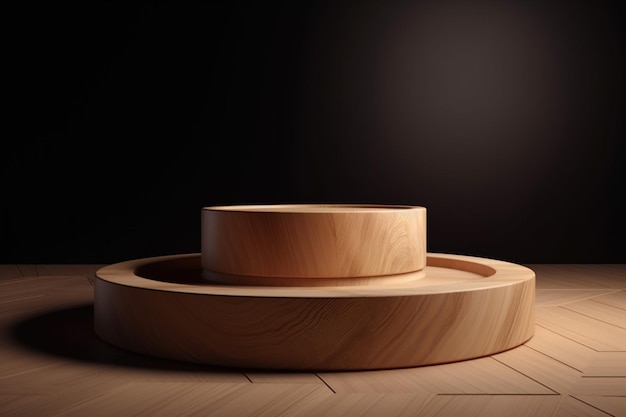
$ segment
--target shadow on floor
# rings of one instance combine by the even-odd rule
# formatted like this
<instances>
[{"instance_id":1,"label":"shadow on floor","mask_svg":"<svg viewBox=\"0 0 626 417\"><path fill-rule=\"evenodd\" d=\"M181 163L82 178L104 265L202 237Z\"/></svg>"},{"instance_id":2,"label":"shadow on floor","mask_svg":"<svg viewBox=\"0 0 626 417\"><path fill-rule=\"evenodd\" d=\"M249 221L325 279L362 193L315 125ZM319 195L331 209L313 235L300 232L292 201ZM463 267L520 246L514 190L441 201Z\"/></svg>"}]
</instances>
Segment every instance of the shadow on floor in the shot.
<instances>
[{"instance_id":1,"label":"shadow on floor","mask_svg":"<svg viewBox=\"0 0 626 417\"><path fill-rule=\"evenodd\" d=\"M16 323L12 329L13 339L22 346L40 352L79 361L108 364L118 366L147 368L165 371L213 372L243 372L236 369L175 361L141 355L115 347L100 339L96 334L93 328L94 315L93 304L87 304L70 308L55 310L36 315Z\"/></svg>"}]
</instances>

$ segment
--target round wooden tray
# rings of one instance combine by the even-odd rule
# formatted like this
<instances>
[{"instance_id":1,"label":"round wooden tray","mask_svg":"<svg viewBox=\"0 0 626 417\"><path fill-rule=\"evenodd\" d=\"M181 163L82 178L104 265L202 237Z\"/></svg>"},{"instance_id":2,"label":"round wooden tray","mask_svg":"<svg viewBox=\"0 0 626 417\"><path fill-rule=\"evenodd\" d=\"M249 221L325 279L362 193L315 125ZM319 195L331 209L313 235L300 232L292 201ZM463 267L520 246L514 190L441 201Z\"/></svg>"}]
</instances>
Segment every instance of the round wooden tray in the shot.
<instances>
[{"instance_id":1,"label":"round wooden tray","mask_svg":"<svg viewBox=\"0 0 626 417\"><path fill-rule=\"evenodd\" d=\"M97 271L95 283L95 331L100 338L116 346L147 355L191 362L232 367L322 371L390 369L444 363L486 356L518 346L531 338L534 332L535 274L530 268L502 261L459 255L428 253L424 277L419 280L382 282L375 284L334 287L252 286L216 284L202 279L201 253L146 258L109 265Z\"/></svg>"}]
</instances>

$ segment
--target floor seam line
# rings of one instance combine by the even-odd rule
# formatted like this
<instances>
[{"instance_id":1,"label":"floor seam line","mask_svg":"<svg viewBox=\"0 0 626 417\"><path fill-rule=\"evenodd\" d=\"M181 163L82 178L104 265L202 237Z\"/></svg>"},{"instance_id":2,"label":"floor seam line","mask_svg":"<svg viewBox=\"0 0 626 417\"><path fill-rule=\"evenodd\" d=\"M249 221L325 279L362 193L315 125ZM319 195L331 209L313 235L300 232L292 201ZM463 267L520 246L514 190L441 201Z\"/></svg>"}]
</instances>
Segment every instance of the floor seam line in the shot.
<instances>
[{"instance_id":1,"label":"floor seam line","mask_svg":"<svg viewBox=\"0 0 626 417\"><path fill-rule=\"evenodd\" d=\"M612 417L616 417L616 416L605 411L581 399L576 397L577 396L570 395L571 398L573 398L578 401L601 412L607 414L607 415Z\"/></svg>"},{"instance_id":2,"label":"floor seam line","mask_svg":"<svg viewBox=\"0 0 626 417\"><path fill-rule=\"evenodd\" d=\"M528 346L524 345L528 348L535 351L536 352L547 357L572 369L581 373L582 375L583 371L572 366L553 357L537 349L530 346Z\"/></svg>"},{"instance_id":3,"label":"floor seam line","mask_svg":"<svg viewBox=\"0 0 626 417\"><path fill-rule=\"evenodd\" d=\"M591 350L594 352L600 352L600 351L590 346L584 344L577 340L573 339L572 338L562 334L549 328L544 325L539 324L535 324L538 326L543 328L548 331L550 331L564 338L582 346Z\"/></svg>"},{"instance_id":4,"label":"floor seam line","mask_svg":"<svg viewBox=\"0 0 626 417\"><path fill-rule=\"evenodd\" d=\"M615 327L621 329L626 330L626 327L623 327L606 321L577 311L570 308L568 308L564 306L559 306L559 307L572 312L583 316ZM601 303L600 303L598 304L603 304Z\"/></svg>"},{"instance_id":5,"label":"floor seam line","mask_svg":"<svg viewBox=\"0 0 626 417\"><path fill-rule=\"evenodd\" d=\"M527 375L519 370L514 368L503 362L493 357L491 358L505 366L526 377L535 382L548 389L554 393L560 395L560 393L559 393L548 386Z\"/></svg>"},{"instance_id":6,"label":"floor seam line","mask_svg":"<svg viewBox=\"0 0 626 417\"><path fill-rule=\"evenodd\" d=\"M314 373L315 376L334 394L338 394L337 393L321 376L318 373Z\"/></svg>"}]
</instances>

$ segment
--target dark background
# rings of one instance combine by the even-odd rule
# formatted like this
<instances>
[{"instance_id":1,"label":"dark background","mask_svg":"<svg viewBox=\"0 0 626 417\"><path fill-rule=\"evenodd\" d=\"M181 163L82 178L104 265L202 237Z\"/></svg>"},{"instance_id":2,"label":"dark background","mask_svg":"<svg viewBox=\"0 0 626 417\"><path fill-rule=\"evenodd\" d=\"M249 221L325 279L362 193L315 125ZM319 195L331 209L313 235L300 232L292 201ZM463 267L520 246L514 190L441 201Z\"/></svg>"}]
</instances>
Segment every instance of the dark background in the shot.
<instances>
[{"instance_id":1,"label":"dark background","mask_svg":"<svg viewBox=\"0 0 626 417\"><path fill-rule=\"evenodd\" d=\"M526 263L626 263L624 214L625 140L626 9L620 1L441 1L367 2L325 1L245 2L4 2L3 7L3 94L5 103L0 174L0 263L110 263L141 257L200 252L200 210L204 205L290 203L367 203L422 205L428 209L428 251L458 253Z\"/></svg>"}]
</instances>

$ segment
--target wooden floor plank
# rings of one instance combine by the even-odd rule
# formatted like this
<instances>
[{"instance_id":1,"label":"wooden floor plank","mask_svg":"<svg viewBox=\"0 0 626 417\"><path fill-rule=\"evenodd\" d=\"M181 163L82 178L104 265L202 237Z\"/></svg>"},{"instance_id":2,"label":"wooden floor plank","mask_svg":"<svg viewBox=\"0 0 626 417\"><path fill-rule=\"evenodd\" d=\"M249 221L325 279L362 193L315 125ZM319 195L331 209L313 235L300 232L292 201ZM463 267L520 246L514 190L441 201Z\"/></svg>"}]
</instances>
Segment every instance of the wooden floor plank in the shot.
<instances>
[{"instance_id":1,"label":"wooden floor plank","mask_svg":"<svg viewBox=\"0 0 626 417\"><path fill-rule=\"evenodd\" d=\"M22 277L36 277L37 275L37 265L29 264L18 264L17 267L20 271L22 275Z\"/></svg>"},{"instance_id":2,"label":"wooden floor plank","mask_svg":"<svg viewBox=\"0 0 626 417\"><path fill-rule=\"evenodd\" d=\"M8 299L13 300L24 294L28 295L35 294L48 294L54 292L59 294L82 291L87 295L93 295L93 287L87 278L83 276L56 276L52 277L27 277L16 280L6 281L0 282L0 301Z\"/></svg>"},{"instance_id":3,"label":"wooden floor plank","mask_svg":"<svg viewBox=\"0 0 626 417\"><path fill-rule=\"evenodd\" d=\"M0 382L4 388L9 386L9 378L21 375L39 372L49 372L48 370L57 366L55 361L59 358L52 357L36 352L27 350L20 346L15 346L4 340L0 346L0 356L3 360L0 360Z\"/></svg>"},{"instance_id":4,"label":"wooden floor plank","mask_svg":"<svg viewBox=\"0 0 626 417\"><path fill-rule=\"evenodd\" d=\"M25 287L23 291L18 290L16 291L6 292L0 293L0 311L9 312L5 310L10 310L14 307L21 310L24 306L19 304L28 303L28 300L44 297L47 295L42 292L37 292ZM6 289L0 286L0 289Z\"/></svg>"},{"instance_id":5,"label":"wooden floor plank","mask_svg":"<svg viewBox=\"0 0 626 417\"><path fill-rule=\"evenodd\" d=\"M501 416L512 417L552 417L557 413L562 400L560 395L521 395L517 396L507 395L456 395L452 396L446 395L439 395L429 402L419 415L430 416L461 417L497 417Z\"/></svg>"},{"instance_id":6,"label":"wooden floor plank","mask_svg":"<svg viewBox=\"0 0 626 417\"><path fill-rule=\"evenodd\" d=\"M25 396L30 400L22 402L11 410L10 416L35 416L44 415L49 416L61 414L84 402L100 396L109 391L119 389L119 385L113 380L101 375L97 378L87 378L76 384L70 386L61 384L50 385L51 380L42 381L33 377L26 377L10 378L7 391L18 393ZM6 411L0 406L0 416ZM56 377L50 374L50 378Z\"/></svg>"},{"instance_id":7,"label":"wooden floor plank","mask_svg":"<svg viewBox=\"0 0 626 417\"><path fill-rule=\"evenodd\" d=\"M581 314L613 325L626 330L626 310L596 301L594 298L589 300L584 300L562 306L564 308Z\"/></svg>"},{"instance_id":8,"label":"wooden floor plank","mask_svg":"<svg viewBox=\"0 0 626 417\"><path fill-rule=\"evenodd\" d=\"M429 392L441 394L554 394L553 391L522 374L491 358L487 357L473 360L448 364L398 370L363 372L329 373L319 373L320 377L337 393L372 393L399 392L403 393L420 392Z\"/></svg>"},{"instance_id":9,"label":"wooden floor plank","mask_svg":"<svg viewBox=\"0 0 626 417\"><path fill-rule=\"evenodd\" d=\"M258 416L274 417L280 415L295 415L316 405L333 394L327 388L317 384L231 384L222 383L218 384L142 383L131 383L89 399L66 411L51 415L69 417L74 416L109 417L113 415L158 417L211 415L211 417Z\"/></svg>"},{"instance_id":10,"label":"wooden floor plank","mask_svg":"<svg viewBox=\"0 0 626 417\"><path fill-rule=\"evenodd\" d=\"M80 367L59 364L45 368L37 369L27 373L13 375L1 381L8 386L11 393L21 393L26 395L37 394L48 398L63 394L63 392L81 392L84 397L97 395L115 389L125 382L126 378L116 373L114 368L104 366Z\"/></svg>"},{"instance_id":11,"label":"wooden floor plank","mask_svg":"<svg viewBox=\"0 0 626 417\"><path fill-rule=\"evenodd\" d=\"M32 409L32 404L37 403L47 398L46 396L26 393L10 394L0 392L0 415L9 417L32 417L46 412L44 408L39 409L39 407L35 413Z\"/></svg>"},{"instance_id":12,"label":"wooden floor plank","mask_svg":"<svg viewBox=\"0 0 626 417\"><path fill-rule=\"evenodd\" d=\"M584 289L536 289L536 306L559 306L574 302L583 300L602 295L621 292L621 290L612 290L608 289L604 290Z\"/></svg>"},{"instance_id":13,"label":"wooden floor plank","mask_svg":"<svg viewBox=\"0 0 626 417\"><path fill-rule=\"evenodd\" d=\"M276 372L254 371L245 370L245 374L251 382L256 383L297 383L320 384L325 384L316 374L312 373L286 372Z\"/></svg>"},{"instance_id":14,"label":"wooden floor plank","mask_svg":"<svg viewBox=\"0 0 626 417\"><path fill-rule=\"evenodd\" d=\"M579 383L573 388L572 395L577 396L619 396L626 397L626 377L583 377L579 381Z\"/></svg>"},{"instance_id":15,"label":"wooden floor plank","mask_svg":"<svg viewBox=\"0 0 626 417\"><path fill-rule=\"evenodd\" d=\"M128 385L119 385L112 388L104 386L100 389L90 386L80 386L69 389L59 387L45 396L31 397L31 401L21 403L17 408L13 408L10 415L18 417L22 416L26 417L43 415L50 416L80 415L85 409L86 415L103 416L107 414L114 415L134 415L120 412L131 408L126 404L119 403L118 399L123 401L127 399L123 392L117 398L110 396L127 388L136 388L132 383ZM146 403L142 405L137 403L137 407L151 408L152 404ZM105 397L110 403L98 403L99 399ZM98 411L92 407L94 403L99 405ZM163 399L171 398L161 392ZM152 384L144 384L143 385L151 388ZM226 388L229 384L220 384ZM127 390L128 395L132 393Z\"/></svg>"},{"instance_id":16,"label":"wooden floor plank","mask_svg":"<svg viewBox=\"0 0 626 417\"><path fill-rule=\"evenodd\" d=\"M576 399L605 412L608 415L616 417L626 417L626 396L617 397L603 396L576 396Z\"/></svg>"},{"instance_id":17,"label":"wooden floor plank","mask_svg":"<svg viewBox=\"0 0 626 417\"><path fill-rule=\"evenodd\" d=\"M603 410L607 404L601 401L599 405L596 397L579 397L567 396L562 402L558 412L556 413L555 417L612 417L623 416L620 414L615 414Z\"/></svg>"},{"instance_id":18,"label":"wooden floor plank","mask_svg":"<svg viewBox=\"0 0 626 417\"><path fill-rule=\"evenodd\" d=\"M0 329L6 325L15 324L28 318L70 308L75 305L93 303L93 289L84 277L72 276L60 276L58 277L47 277L25 278L18 280L0 282Z\"/></svg>"},{"instance_id":19,"label":"wooden floor plank","mask_svg":"<svg viewBox=\"0 0 626 417\"><path fill-rule=\"evenodd\" d=\"M59 341L31 343L27 341L32 346L21 346L15 342L5 340L0 347L0 384L15 386L33 387L33 380L41 386L54 387L94 382L116 386L124 383L135 382L170 382L189 383L224 382L251 383L242 371L211 366L165 360L147 357L118 349L103 342L95 337L92 328L80 330L81 335L77 336L74 341L68 340L68 336ZM59 323L60 328L70 323ZM316 383L323 384L317 378Z\"/></svg>"},{"instance_id":20,"label":"wooden floor plank","mask_svg":"<svg viewBox=\"0 0 626 417\"><path fill-rule=\"evenodd\" d=\"M557 333L598 351L622 351L626 350L626 329L587 316L563 307L538 307L536 310L536 323Z\"/></svg>"},{"instance_id":21,"label":"wooden floor plank","mask_svg":"<svg viewBox=\"0 0 626 417\"><path fill-rule=\"evenodd\" d=\"M41 264L37 266L37 276L94 276L97 270L105 266L104 264Z\"/></svg>"},{"instance_id":22,"label":"wooden floor plank","mask_svg":"<svg viewBox=\"0 0 626 417\"><path fill-rule=\"evenodd\" d=\"M77 385L86 386L96 381L98 386L114 387L128 383L152 383L156 382L179 383L251 383L243 373L232 370L209 369L208 367L199 367L195 369L190 365L183 364L179 366L171 365L167 367L162 364L151 367L141 367L139 363L118 362L112 361L108 363L92 363L57 359L56 364L51 361L52 365L30 370L29 372L17 373L4 379L4 383L10 384L14 386L33 386L33 380L38 387L49 387L49 392L54 392L56 387L63 387L70 388Z\"/></svg>"},{"instance_id":23,"label":"wooden floor plank","mask_svg":"<svg viewBox=\"0 0 626 417\"><path fill-rule=\"evenodd\" d=\"M554 331L536 325L534 337L527 342L526 341L525 346L542 353L581 372L588 366L592 356L596 351L575 341L562 336Z\"/></svg>"},{"instance_id":24,"label":"wooden floor plank","mask_svg":"<svg viewBox=\"0 0 626 417\"><path fill-rule=\"evenodd\" d=\"M428 404L435 395L428 393L416 393L412 394L402 393L355 393L351 394L340 394L325 398L314 406L311 406L286 414L293 417L344 417L348 416L371 417L391 416L398 417L413 417L423 415Z\"/></svg>"},{"instance_id":25,"label":"wooden floor plank","mask_svg":"<svg viewBox=\"0 0 626 417\"><path fill-rule=\"evenodd\" d=\"M0 281L0 303L7 302L14 302L21 299L35 295L41 295L45 293L45 287L50 283L38 278L21 278L23 279L4 281Z\"/></svg>"},{"instance_id":26,"label":"wooden floor plank","mask_svg":"<svg viewBox=\"0 0 626 417\"><path fill-rule=\"evenodd\" d=\"M592 357L588 365L583 370L583 376L590 377L592 376L597 377L626 377L626 352L596 352Z\"/></svg>"},{"instance_id":27,"label":"wooden floor plank","mask_svg":"<svg viewBox=\"0 0 626 417\"><path fill-rule=\"evenodd\" d=\"M616 307L626 311L626 291L616 291L618 292L613 292L600 296L594 297L593 300L602 303Z\"/></svg>"},{"instance_id":28,"label":"wooden floor plank","mask_svg":"<svg viewBox=\"0 0 626 417\"><path fill-rule=\"evenodd\" d=\"M618 265L530 265L537 275L535 336L523 346L486 358L443 365L373 372L297 373L228 369L179 363L135 355L93 339L88 307L93 300L93 288L89 280L102 265L0 265L0 415L14 417L39 415L62 416L158 415L265 416L412 416L416 415L475 416L626 416L626 266ZM34 333L25 340L16 339L15 326L40 333L46 325L65 329L64 343L41 344ZM86 337L72 341L69 335L81 333Z\"/></svg>"},{"instance_id":29,"label":"wooden floor plank","mask_svg":"<svg viewBox=\"0 0 626 417\"><path fill-rule=\"evenodd\" d=\"M11 264L0 264L0 282L10 280L18 279L23 277L22 273L17 265Z\"/></svg>"},{"instance_id":30,"label":"wooden floor plank","mask_svg":"<svg viewBox=\"0 0 626 417\"><path fill-rule=\"evenodd\" d=\"M29 292L39 294L46 293L47 290L58 288L72 289L78 286L87 286L89 283L84 276L62 275L64 276L42 277L25 277L18 280L0 281L0 295L4 299L18 298L20 294Z\"/></svg>"},{"instance_id":31,"label":"wooden floor plank","mask_svg":"<svg viewBox=\"0 0 626 417\"><path fill-rule=\"evenodd\" d=\"M494 359L520 372L554 391L555 393L564 394L570 393L572 389L577 383L583 373L550 357L528 347L523 346L517 349L501 353L493 356Z\"/></svg>"}]
</instances>

